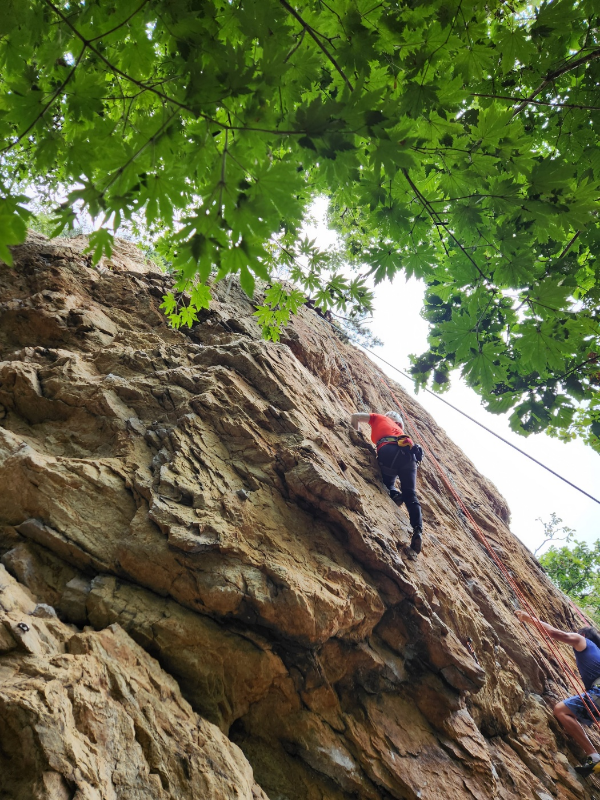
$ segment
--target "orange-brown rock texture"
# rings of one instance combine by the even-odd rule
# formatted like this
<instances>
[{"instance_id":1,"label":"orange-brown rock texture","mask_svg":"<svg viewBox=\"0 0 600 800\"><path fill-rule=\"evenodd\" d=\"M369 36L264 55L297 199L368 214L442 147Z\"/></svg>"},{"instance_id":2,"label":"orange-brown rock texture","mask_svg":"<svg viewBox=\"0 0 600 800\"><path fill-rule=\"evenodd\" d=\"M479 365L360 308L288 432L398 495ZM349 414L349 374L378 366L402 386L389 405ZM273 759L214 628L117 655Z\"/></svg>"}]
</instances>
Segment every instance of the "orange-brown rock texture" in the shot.
<instances>
[{"instance_id":1,"label":"orange-brown rock texture","mask_svg":"<svg viewBox=\"0 0 600 800\"><path fill-rule=\"evenodd\" d=\"M393 407L378 370L313 311L304 308L277 343L264 342L252 316L254 308L235 282L218 284L214 301L191 331L170 330L158 308L170 279L143 261L133 245L119 244L111 262L92 269L82 239L49 241L35 234L14 252L15 268L0 265L0 792L1 800L143 800L148 798L314 800L592 798L596 790L572 770L580 755L552 718L551 705L569 693L553 658L514 617L515 598L428 461L420 468L419 487L425 521L424 552L411 556L407 513L390 502L382 485L371 443L348 425L351 411ZM562 627L578 626L571 610L509 528L507 504L422 408L395 386L410 415L443 457L465 502L539 614Z\"/></svg>"}]
</instances>

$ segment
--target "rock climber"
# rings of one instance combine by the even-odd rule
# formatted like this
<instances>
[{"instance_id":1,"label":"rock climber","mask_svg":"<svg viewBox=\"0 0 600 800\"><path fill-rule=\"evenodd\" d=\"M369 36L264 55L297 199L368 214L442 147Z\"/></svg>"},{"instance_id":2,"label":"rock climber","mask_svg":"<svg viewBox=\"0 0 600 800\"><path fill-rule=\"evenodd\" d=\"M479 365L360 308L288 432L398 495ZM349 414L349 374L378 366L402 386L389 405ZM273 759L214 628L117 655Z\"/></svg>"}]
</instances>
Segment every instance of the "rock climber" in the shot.
<instances>
[{"instance_id":1,"label":"rock climber","mask_svg":"<svg viewBox=\"0 0 600 800\"><path fill-rule=\"evenodd\" d=\"M368 423L371 427L371 439L376 444L378 461L381 471L383 481L394 503L399 506L405 502L413 532L410 548L417 554L422 550L422 517L420 504L416 492L416 483L417 467L422 459L422 449L413 443L412 439L404 433L404 422L399 412L391 411L385 414L355 413L351 415L351 424L358 431L360 423ZM400 480L401 492L395 488L396 477Z\"/></svg>"},{"instance_id":2,"label":"rock climber","mask_svg":"<svg viewBox=\"0 0 600 800\"><path fill-rule=\"evenodd\" d=\"M594 772L600 773L600 756L582 726L590 727L596 720L600 720L600 633L591 627L583 627L575 633L559 630L521 610L516 610L516 615L521 622L539 623L552 639L571 645L574 649L577 666L586 690L584 695L585 703L579 695L572 696L554 706L553 713L564 729L584 751L586 759L582 765L575 768L580 775L586 776ZM586 703L594 715L595 721L586 708Z\"/></svg>"}]
</instances>

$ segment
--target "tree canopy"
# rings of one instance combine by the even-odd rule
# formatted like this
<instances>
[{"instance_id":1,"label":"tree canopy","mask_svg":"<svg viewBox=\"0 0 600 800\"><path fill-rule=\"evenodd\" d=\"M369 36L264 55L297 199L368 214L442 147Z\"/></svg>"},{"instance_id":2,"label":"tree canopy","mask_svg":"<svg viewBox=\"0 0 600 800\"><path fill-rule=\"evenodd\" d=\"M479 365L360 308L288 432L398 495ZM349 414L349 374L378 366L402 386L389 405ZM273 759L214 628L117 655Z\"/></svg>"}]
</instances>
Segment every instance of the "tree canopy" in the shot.
<instances>
[{"instance_id":1,"label":"tree canopy","mask_svg":"<svg viewBox=\"0 0 600 800\"><path fill-rule=\"evenodd\" d=\"M600 451L599 270L600 124L600 33L597 0L554 0L540 4L499 0L129 0L4 0L0 23L0 257L10 263L9 246L23 241L28 216L27 197L42 184L66 195L57 212L57 228L72 223L80 206L103 223L89 239L95 258L110 251L113 232L127 220L144 225L179 275L176 292L165 299L165 310L176 324L192 324L197 310L210 302L209 280L236 272L246 293L253 295L256 277L272 283L274 268L285 265L297 291L274 283L256 312L267 336L274 337L308 292L322 309L341 307L360 314L372 302L368 282L392 279L398 272L426 280L425 316L430 322L429 350L412 363L416 382L442 389L457 369L493 412L512 411L511 425L524 433L546 429L567 439L579 433ZM328 196L330 223L340 234L340 248L328 254L302 238L302 224L313 199Z\"/></svg>"},{"instance_id":2,"label":"tree canopy","mask_svg":"<svg viewBox=\"0 0 600 800\"><path fill-rule=\"evenodd\" d=\"M552 546L539 558L540 563L554 583L592 617L596 626L600 626L600 539L591 545L581 541L575 541L572 547L565 545L559 548Z\"/></svg>"},{"instance_id":3,"label":"tree canopy","mask_svg":"<svg viewBox=\"0 0 600 800\"><path fill-rule=\"evenodd\" d=\"M562 520L553 511L548 522L538 518L544 529L544 539L534 552L534 556L551 541L550 547L539 557L539 562L554 584L568 596L590 616L596 626L600 626L600 539L590 545L583 541L574 540L575 530L562 524ZM557 548L558 541L564 541L568 543Z\"/></svg>"}]
</instances>

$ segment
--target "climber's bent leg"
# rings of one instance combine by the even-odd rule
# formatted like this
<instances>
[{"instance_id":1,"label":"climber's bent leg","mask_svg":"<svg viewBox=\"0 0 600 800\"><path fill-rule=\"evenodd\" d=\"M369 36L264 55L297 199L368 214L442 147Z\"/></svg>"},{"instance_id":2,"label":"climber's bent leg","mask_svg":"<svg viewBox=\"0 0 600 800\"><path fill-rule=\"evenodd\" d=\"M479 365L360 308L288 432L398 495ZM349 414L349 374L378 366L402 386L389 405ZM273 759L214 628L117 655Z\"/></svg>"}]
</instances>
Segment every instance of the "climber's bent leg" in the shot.
<instances>
[{"instance_id":1,"label":"climber's bent leg","mask_svg":"<svg viewBox=\"0 0 600 800\"><path fill-rule=\"evenodd\" d=\"M417 466L411 456L411 460L401 465L398 471L401 487L402 495L408 511L411 525L414 531L422 531L422 518L421 507L416 492L416 486Z\"/></svg>"},{"instance_id":2,"label":"climber's bent leg","mask_svg":"<svg viewBox=\"0 0 600 800\"><path fill-rule=\"evenodd\" d=\"M387 489L391 498L397 505L401 505L403 499L402 495L395 487L397 472L395 468L395 462L398 455L398 449L397 445L392 444L381 447L378 456L378 461L380 468L383 482Z\"/></svg>"},{"instance_id":3,"label":"climber's bent leg","mask_svg":"<svg viewBox=\"0 0 600 800\"><path fill-rule=\"evenodd\" d=\"M393 473L385 474L382 470L382 479L384 484L390 493L393 491L397 491L395 488L395 482L397 476L395 472Z\"/></svg>"},{"instance_id":4,"label":"climber's bent leg","mask_svg":"<svg viewBox=\"0 0 600 800\"><path fill-rule=\"evenodd\" d=\"M583 727L584 725L589 727L593 722L582 700L579 696L575 696L558 703L553 710L554 715L564 729L575 741L583 750L588 757L596 754L596 749L588 737ZM596 700L594 689L593 687L588 694ZM586 703L590 706L590 701L586 696ZM600 717L600 709L596 715Z\"/></svg>"}]
</instances>

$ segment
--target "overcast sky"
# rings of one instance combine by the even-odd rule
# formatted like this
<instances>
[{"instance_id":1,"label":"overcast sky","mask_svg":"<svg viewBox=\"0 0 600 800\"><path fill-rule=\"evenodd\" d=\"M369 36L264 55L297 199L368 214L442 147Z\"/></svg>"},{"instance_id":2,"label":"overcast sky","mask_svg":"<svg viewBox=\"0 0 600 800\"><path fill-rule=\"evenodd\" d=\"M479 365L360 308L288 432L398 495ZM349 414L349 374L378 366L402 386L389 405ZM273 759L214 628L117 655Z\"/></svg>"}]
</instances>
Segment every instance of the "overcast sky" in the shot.
<instances>
[{"instance_id":1,"label":"overcast sky","mask_svg":"<svg viewBox=\"0 0 600 800\"><path fill-rule=\"evenodd\" d=\"M563 524L575 529L577 539L593 542L600 538L600 505L569 486L427 393L421 392L417 398L482 473L493 481L511 508L511 530L533 551L543 541L543 528L537 518L548 521L553 511L562 519ZM600 455L579 441L564 443L543 434L521 437L510 430L506 415L492 415L482 407L479 397L461 381L456 373L452 379L452 388L443 397L595 497L600 498ZM385 282L377 287L372 331L384 342L384 346L373 348L374 352L404 371L410 366L409 353L421 354L426 348L427 324L420 315L424 290L423 284L413 279L407 281L399 275L392 284ZM373 360L387 374L414 395L412 383L373 357ZM323 224L310 234L317 235L319 245L326 246L333 239ZM315 216L324 215L324 206L316 206Z\"/></svg>"}]
</instances>

